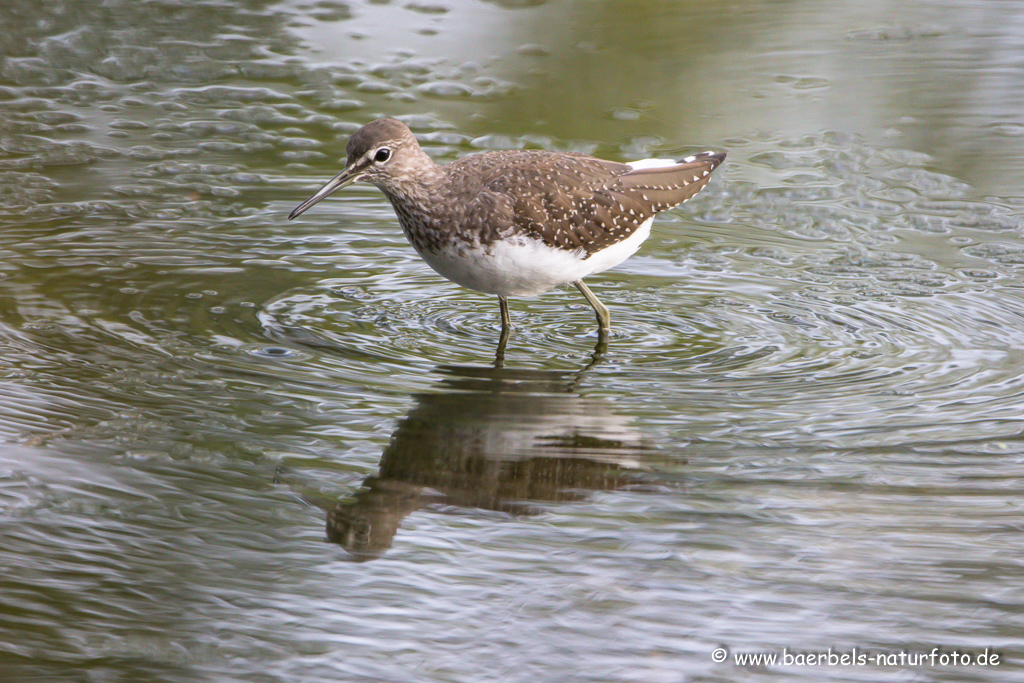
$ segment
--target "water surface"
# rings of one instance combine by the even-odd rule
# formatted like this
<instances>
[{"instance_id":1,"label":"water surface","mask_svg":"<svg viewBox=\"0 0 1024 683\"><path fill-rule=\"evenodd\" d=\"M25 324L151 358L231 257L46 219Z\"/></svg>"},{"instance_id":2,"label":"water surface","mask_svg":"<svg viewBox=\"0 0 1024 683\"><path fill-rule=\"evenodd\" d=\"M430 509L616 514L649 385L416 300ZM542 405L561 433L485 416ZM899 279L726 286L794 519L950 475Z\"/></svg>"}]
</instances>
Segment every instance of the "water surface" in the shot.
<instances>
[{"instance_id":1,"label":"water surface","mask_svg":"<svg viewBox=\"0 0 1024 683\"><path fill-rule=\"evenodd\" d=\"M0 11L0 287L0 678L31 681L727 681L742 680L1003 681L1020 675L1024 355L1021 24L1010 3L747 3L740 6L649 3L67 2L11 4ZM339 169L347 134L381 114L402 117L439 162L490 148L572 149L621 160L723 148L730 156L703 194L658 219L652 237L632 260L590 282L613 315L609 351L596 355L593 313L573 288L512 302L515 331L497 368L498 302L443 281L418 260L376 189L354 185L290 224L285 215ZM998 652L1000 666L745 667L711 660L716 647L729 651Z\"/></svg>"}]
</instances>

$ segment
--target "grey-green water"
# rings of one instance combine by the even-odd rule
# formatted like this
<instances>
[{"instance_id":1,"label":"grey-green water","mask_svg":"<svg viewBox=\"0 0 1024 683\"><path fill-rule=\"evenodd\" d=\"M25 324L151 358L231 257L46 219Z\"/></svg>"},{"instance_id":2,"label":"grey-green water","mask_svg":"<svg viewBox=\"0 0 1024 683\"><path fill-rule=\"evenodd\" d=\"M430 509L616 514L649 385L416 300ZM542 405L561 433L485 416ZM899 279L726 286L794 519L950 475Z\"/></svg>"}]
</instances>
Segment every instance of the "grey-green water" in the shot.
<instances>
[{"instance_id":1,"label":"grey-green water","mask_svg":"<svg viewBox=\"0 0 1024 683\"><path fill-rule=\"evenodd\" d=\"M0 680L19 681L772 681L1006 681L1023 675L1022 499L1024 404L1024 23L1015 3L376 2L12 2L0 8ZM491 368L499 327L496 300L447 284L417 259L377 190L353 186L291 224L285 214L339 169L347 133L377 115L402 116L441 162L486 148L531 147L584 151L619 160L723 148L730 157L698 199L661 217L639 255L590 284L613 312L610 351L594 363L594 314L572 288L513 303L514 332L501 370ZM997 652L999 666L736 666L732 654L798 652Z\"/></svg>"}]
</instances>

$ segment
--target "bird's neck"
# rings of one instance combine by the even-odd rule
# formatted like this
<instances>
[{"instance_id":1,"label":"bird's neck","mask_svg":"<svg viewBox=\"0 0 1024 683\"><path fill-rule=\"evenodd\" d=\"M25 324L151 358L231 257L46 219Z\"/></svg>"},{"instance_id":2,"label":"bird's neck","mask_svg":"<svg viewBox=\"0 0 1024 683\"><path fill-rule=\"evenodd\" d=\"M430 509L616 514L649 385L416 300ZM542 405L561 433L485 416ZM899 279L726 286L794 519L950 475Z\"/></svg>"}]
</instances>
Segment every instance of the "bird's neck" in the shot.
<instances>
[{"instance_id":1,"label":"bird's neck","mask_svg":"<svg viewBox=\"0 0 1024 683\"><path fill-rule=\"evenodd\" d=\"M437 198L437 189L443 181L444 173L441 167L436 164L424 152L418 158L414 159L414 163L408 163L402 168L396 169L395 177L397 181L378 185L393 205L403 204L407 206L430 207Z\"/></svg>"}]
</instances>

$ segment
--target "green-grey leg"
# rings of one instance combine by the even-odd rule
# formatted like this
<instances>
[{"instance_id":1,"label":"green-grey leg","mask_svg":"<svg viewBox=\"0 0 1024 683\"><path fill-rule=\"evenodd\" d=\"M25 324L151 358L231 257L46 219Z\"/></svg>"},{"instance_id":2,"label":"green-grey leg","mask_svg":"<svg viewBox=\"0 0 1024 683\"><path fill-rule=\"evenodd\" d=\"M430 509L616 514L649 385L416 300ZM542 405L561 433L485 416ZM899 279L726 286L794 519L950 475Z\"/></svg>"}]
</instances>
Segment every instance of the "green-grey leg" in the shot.
<instances>
[{"instance_id":1,"label":"green-grey leg","mask_svg":"<svg viewBox=\"0 0 1024 683\"><path fill-rule=\"evenodd\" d=\"M500 370L503 366L504 358L506 346L510 335L511 325L510 315L506 298L499 296L502 324L498 347L496 352L495 361L495 368Z\"/></svg>"},{"instance_id":2,"label":"green-grey leg","mask_svg":"<svg viewBox=\"0 0 1024 683\"><path fill-rule=\"evenodd\" d=\"M502 328L506 329L511 327L511 320L507 300L505 297L499 296L499 301L501 314Z\"/></svg>"},{"instance_id":3,"label":"green-grey leg","mask_svg":"<svg viewBox=\"0 0 1024 683\"><path fill-rule=\"evenodd\" d=\"M595 310L601 333L607 333L610 329L610 314L608 308L602 304L587 286L580 280L573 283Z\"/></svg>"}]
</instances>

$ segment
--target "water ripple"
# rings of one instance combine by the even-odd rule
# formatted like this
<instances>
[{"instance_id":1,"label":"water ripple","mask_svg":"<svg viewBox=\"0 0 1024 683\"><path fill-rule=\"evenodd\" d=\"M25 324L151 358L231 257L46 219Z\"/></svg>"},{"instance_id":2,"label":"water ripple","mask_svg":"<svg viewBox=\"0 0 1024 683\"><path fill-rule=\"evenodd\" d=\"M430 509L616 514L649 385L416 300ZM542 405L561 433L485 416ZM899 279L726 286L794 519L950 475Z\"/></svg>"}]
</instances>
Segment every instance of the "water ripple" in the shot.
<instances>
[{"instance_id":1,"label":"water ripple","mask_svg":"<svg viewBox=\"0 0 1024 683\"><path fill-rule=\"evenodd\" d=\"M60 10L13 2L0 46L0 285L0 493L3 662L16 680L533 680L540 669L603 680L727 679L707 656L721 642L740 648L989 644L1011 653L1022 626L1018 601L1021 438L1024 204L1016 197L985 196L941 168L982 177L1016 167L988 151L975 167L913 150L966 123L1002 111L988 129L1013 153L1016 97L965 98L974 108L961 117L951 97L930 120L875 132L873 144L840 129L809 134L739 133L745 122L800 111L790 130L804 128L806 110L844 93L843 69L817 73L829 48L798 12L791 24L751 26L749 11L715 27L735 46L754 35L756 69L744 50L714 50L708 23L666 21L698 7L668 2L628 16L587 9L580 21L544 21L545 3L344 3L60 3ZM498 364L498 302L445 283L415 256L379 191L356 185L292 223L287 211L339 168L346 138L362 121L384 113L403 116L438 161L489 148L544 148L626 159L686 153L674 144L718 142L731 155L704 194L660 218L637 257L588 283L611 309L614 328L606 351L598 343L593 312L571 287L511 303L515 329ZM850 37L839 57L896 37L932 65L988 54L961 33L861 27L850 17L815 30ZM748 102L756 117L692 116L678 101L711 108ZM739 80L726 89L683 76L696 66ZM907 107L865 103L863 121L897 119ZM982 681L1013 676L1008 668L935 673ZM972 70L962 84L1008 83L998 63L987 78ZM788 41L798 33L807 52L771 48L774 30ZM638 83L653 56L674 68ZM865 676L894 681L909 671L870 669Z\"/></svg>"}]
</instances>

